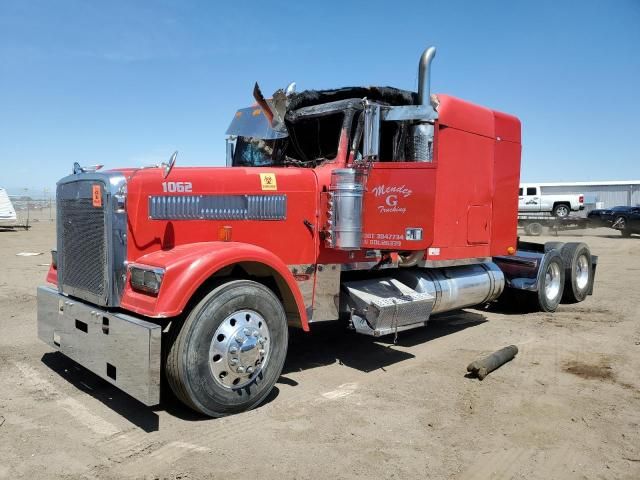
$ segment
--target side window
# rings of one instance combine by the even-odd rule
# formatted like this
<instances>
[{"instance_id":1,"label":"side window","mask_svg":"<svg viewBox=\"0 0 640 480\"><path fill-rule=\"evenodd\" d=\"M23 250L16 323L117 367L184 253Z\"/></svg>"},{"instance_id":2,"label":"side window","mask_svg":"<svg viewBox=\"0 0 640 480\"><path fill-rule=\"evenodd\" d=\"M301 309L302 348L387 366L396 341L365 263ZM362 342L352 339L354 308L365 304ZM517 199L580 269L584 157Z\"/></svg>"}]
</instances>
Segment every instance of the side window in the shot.
<instances>
[{"instance_id":1,"label":"side window","mask_svg":"<svg viewBox=\"0 0 640 480\"><path fill-rule=\"evenodd\" d=\"M537 191L536 193L537 188L535 187L527 187L527 195L529 196L533 196L537 195Z\"/></svg>"},{"instance_id":2,"label":"side window","mask_svg":"<svg viewBox=\"0 0 640 480\"><path fill-rule=\"evenodd\" d=\"M519 192L518 194L519 196L523 196L523 188L519 188Z\"/></svg>"}]
</instances>

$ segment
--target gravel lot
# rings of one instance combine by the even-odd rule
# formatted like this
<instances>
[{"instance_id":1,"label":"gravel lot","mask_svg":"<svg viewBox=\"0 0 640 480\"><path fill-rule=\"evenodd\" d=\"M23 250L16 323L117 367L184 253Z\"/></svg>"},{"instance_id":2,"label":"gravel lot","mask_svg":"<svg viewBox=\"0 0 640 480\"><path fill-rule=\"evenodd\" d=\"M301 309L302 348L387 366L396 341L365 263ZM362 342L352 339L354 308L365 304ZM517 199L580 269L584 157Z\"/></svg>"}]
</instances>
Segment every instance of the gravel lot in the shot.
<instances>
[{"instance_id":1,"label":"gravel lot","mask_svg":"<svg viewBox=\"0 0 640 480\"><path fill-rule=\"evenodd\" d=\"M459 479L640 478L640 236L624 239L615 231L603 229L584 231L585 236L562 235L562 240L584 240L600 258L594 295L579 305L564 305L554 314L517 314L483 310L467 310L432 320L427 328L401 333L398 344L346 333L330 324L309 334L293 334L284 372L268 402L252 412L216 420L203 418L168 400L153 410L141 405L40 342L36 336L36 287L43 283L56 230L47 215L28 232L0 232L0 479L29 478L311 478L454 478ZM476 357L511 343L519 346L519 356L481 382L464 377L466 365ZM16 252L46 252L41 256L19 257Z\"/></svg>"}]
</instances>

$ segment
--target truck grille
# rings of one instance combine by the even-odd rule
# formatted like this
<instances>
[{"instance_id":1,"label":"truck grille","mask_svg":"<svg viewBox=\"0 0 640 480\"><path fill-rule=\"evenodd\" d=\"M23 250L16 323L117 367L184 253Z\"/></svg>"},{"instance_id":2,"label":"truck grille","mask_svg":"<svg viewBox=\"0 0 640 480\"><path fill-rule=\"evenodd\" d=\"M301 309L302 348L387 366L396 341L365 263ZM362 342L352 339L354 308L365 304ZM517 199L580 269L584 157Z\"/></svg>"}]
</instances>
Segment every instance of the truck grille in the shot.
<instances>
[{"instance_id":1,"label":"truck grille","mask_svg":"<svg viewBox=\"0 0 640 480\"><path fill-rule=\"evenodd\" d=\"M105 182L94 179L77 180L58 184L57 191L57 215L58 275L59 291L101 305L106 305L109 294L109 282L108 267L109 263L108 228L105 188ZM93 199L94 194L100 197Z\"/></svg>"},{"instance_id":2,"label":"truck grille","mask_svg":"<svg viewBox=\"0 0 640 480\"><path fill-rule=\"evenodd\" d=\"M63 287L70 287L78 297L83 291L101 298L105 297L105 284L107 261L104 209L94 207L91 198L81 198L58 201L59 206L62 247L62 264L61 279Z\"/></svg>"}]
</instances>

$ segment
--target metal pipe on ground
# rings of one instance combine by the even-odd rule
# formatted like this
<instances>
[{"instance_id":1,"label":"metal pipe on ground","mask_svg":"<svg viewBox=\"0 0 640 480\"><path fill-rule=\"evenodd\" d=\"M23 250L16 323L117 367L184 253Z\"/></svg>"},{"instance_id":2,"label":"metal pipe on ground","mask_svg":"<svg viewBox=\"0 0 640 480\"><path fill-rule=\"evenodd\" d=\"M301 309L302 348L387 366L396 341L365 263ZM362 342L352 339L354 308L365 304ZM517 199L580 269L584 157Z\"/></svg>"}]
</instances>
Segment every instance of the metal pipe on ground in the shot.
<instances>
[{"instance_id":1,"label":"metal pipe on ground","mask_svg":"<svg viewBox=\"0 0 640 480\"><path fill-rule=\"evenodd\" d=\"M512 359L513 359L518 352L518 347L514 345L510 345L499 350L484 358L475 361L468 365L467 370L470 374L477 376L478 380L483 380L487 375Z\"/></svg>"}]
</instances>

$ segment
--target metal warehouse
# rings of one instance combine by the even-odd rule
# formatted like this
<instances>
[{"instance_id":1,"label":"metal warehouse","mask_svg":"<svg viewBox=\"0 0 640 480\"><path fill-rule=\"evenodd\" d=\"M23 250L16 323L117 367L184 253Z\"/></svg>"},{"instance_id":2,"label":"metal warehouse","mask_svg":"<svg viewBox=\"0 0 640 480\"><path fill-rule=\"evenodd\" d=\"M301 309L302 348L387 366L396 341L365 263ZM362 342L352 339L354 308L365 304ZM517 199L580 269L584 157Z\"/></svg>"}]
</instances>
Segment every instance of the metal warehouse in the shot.
<instances>
[{"instance_id":1,"label":"metal warehouse","mask_svg":"<svg viewBox=\"0 0 640 480\"><path fill-rule=\"evenodd\" d=\"M640 205L640 180L632 181L604 181L582 182L558 183L540 183L541 190L541 194L584 194L587 209L597 208L608 208L621 205L628 206Z\"/></svg>"}]
</instances>

